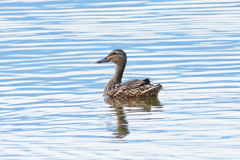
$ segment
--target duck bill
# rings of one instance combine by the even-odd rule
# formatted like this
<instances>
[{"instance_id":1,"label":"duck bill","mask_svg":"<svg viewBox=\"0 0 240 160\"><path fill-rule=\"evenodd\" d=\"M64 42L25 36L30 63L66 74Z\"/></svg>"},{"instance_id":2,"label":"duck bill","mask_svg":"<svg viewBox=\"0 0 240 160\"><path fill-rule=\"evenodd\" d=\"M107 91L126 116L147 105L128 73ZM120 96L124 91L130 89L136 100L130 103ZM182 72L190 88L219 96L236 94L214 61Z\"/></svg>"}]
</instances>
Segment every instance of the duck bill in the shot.
<instances>
[{"instance_id":1,"label":"duck bill","mask_svg":"<svg viewBox=\"0 0 240 160\"><path fill-rule=\"evenodd\" d=\"M108 60L106 56L105 58L96 62L97 63L105 63L110 61Z\"/></svg>"}]
</instances>

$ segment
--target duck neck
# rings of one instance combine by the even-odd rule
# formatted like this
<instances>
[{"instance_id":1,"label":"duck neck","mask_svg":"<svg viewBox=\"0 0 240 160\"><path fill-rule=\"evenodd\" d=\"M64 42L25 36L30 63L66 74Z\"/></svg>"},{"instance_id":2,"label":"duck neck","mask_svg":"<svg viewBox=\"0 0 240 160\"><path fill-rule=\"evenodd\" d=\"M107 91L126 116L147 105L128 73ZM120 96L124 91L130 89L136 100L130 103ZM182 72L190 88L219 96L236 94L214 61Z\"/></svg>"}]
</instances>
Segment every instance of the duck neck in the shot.
<instances>
[{"instance_id":1,"label":"duck neck","mask_svg":"<svg viewBox=\"0 0 240 160\"><path fill-rule=\"evenodd\" d=\"M122 83L121 82L123 74L126 64L126 62L125 62L121 64L116 64L114 76L110 79L114 82L114 84Z\"/></svg>"},{"instance_id":2,"label":"duck neck","mask_svg":"<svg viewBox=\"0 0 240 160\"><path fill-rule=\"evenodd\" d=\"M113 76L108 83L105 88L105 90L110 90L112 86L116 84L121 83L122 78L124 70L126 65L126 61L123 63L116 63L115 70L115 72Z\"/></svg>"}]
</instances>

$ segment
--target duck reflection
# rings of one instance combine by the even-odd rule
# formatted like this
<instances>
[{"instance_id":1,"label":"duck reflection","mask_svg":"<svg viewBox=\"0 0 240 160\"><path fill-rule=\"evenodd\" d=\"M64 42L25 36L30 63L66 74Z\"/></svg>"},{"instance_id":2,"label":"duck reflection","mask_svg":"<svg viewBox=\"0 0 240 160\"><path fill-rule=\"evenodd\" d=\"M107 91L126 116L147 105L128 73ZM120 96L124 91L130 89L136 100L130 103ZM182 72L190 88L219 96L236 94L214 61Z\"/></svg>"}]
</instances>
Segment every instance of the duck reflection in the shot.
<instances>
[{"instance_id":1,"label":"duck reflection","mask_svg":"<svg viewBox=\"0 0 240 160\"><path fill-rule=\"evenodd\" d=\"M111 98L109 97L104 99L106 103L110 104L112 106L110 107L114 109L114 114L116 115L117 119L117 125L116 129L113 130L114 133L113 133L116 137L117 138L122 138L129 134L127 117L125 111L136 112L152 112L152 108L154 107L155 108L154 111L157 112L155 111L161 112L162 106L158 98L159 97L144 97L124 98Z\"/></svg>"}]
</instances>

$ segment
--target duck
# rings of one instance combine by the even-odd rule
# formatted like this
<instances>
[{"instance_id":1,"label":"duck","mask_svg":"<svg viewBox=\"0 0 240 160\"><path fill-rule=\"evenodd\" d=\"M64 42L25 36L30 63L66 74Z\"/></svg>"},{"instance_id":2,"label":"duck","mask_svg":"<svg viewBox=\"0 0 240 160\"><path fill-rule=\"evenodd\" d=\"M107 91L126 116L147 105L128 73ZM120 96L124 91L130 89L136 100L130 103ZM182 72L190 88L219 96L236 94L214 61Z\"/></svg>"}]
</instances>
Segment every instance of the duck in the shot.
<instances>
[{"instance_id":1,"label":"duck","mask_svg":"<svg viewBox=\"0 0 240 160\"><path fill-rule=\"evenodd\" d=\"M104 89L104 96L113 98L116 97L122 98L131 97L157 97L159 92L163 88L161 84L154 85L150 83L150 82L149 78L143 79L145 80L136 79L123 83L122 84L122 79L125 67L126 67L127 60L127 56L124 50L120 49L115 49L110 52L106 57L96 62L98 64L102 63L111 62L115 63L115 72L113 76L106 85Z\"/></svg>"}]
</instances>

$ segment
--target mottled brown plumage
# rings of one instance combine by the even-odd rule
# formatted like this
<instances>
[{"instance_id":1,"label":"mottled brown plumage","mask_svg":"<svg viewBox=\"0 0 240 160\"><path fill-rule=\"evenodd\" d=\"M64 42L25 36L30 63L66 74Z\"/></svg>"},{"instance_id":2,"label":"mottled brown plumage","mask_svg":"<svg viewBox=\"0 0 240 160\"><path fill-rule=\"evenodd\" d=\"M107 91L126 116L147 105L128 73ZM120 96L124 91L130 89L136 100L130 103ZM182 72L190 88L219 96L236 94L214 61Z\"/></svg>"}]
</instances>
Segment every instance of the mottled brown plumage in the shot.
<instances>
[{"instance_id":1,"label":"mottled brown plumage","mask_svg":"<svg viewBox=\"0 0 240 160\"><path fill-rule=\"evenodd\" d=\"M97 63L114 62L116 66L115 73L113 77L110 80L105 87L104 91L104 95L110 97L156 97L161 89L162 89L162 85L160 84L154 85L150 84L150 80L148 78L143 80L136 79L123 83L121 81L124 70L126 65L127 59L126 53L122 50L120 49L116 49L112 51L111 51L109 55L103 59L96 62Z\"/></svg>"}]
</instances>

